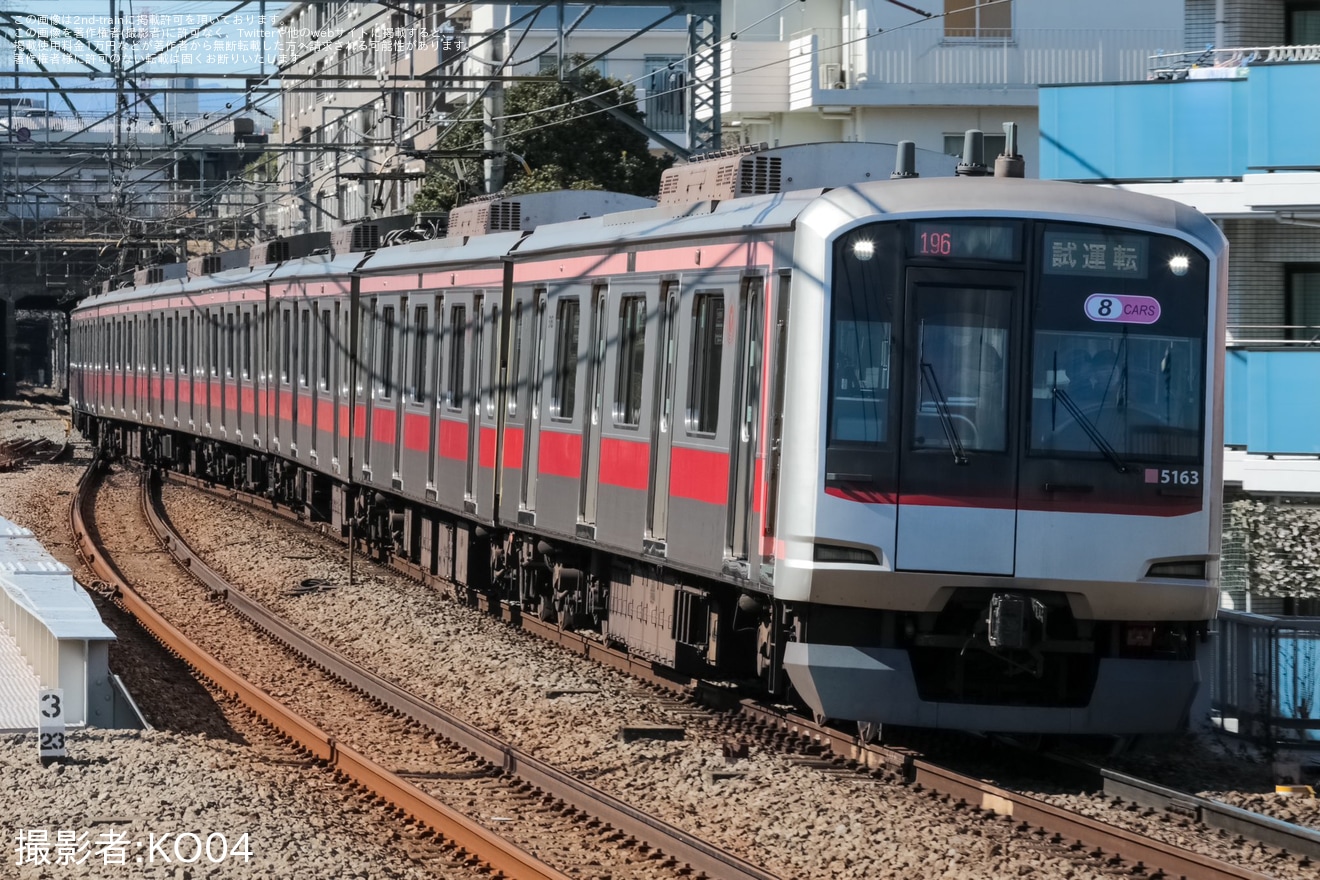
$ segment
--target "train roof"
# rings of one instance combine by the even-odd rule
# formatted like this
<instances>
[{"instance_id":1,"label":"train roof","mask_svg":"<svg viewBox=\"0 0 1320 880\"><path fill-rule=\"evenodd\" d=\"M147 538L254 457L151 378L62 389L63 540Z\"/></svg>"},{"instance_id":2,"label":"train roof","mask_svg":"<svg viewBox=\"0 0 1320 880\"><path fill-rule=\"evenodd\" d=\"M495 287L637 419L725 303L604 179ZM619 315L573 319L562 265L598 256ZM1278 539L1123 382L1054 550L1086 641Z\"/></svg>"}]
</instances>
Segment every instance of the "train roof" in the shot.
<instances>
[{"instance_id":1,"label":"train roof","mask_svg":"<svg viewBox=\"0 0 1320 880\"><path fill-rule=\"evenodd\" d=\"M362 274L375 274L400 271L416 271L422 268L441 266L456 266L502 259L527 233L512 231L465 238L461 237L418 241L376 250L359 269ZM578 223L590 221L572 221Z\"/></svg>"},{"instance_id":2,"label":"train roof","mask_svg":"<svg viewBox=\"0 0 1320 880\"><path fill-rule=\"evenodd\" d=\"M805 216L820 229L874 217L987 216L1034 216L1065 221L1096 222L1115 226L1176 231L1205 244L1212 252L1222 251L1225 240L1213 222L1195 209L1173 200L1089 184L1008 178L968 177L880 180L831 189L810 189L677 206L659 206L541 225L530 232L510 231L477 236L421 241L378 249L364 259L362 252L304 257L273 265L240 268L194 278L169 280L138 288L123 289L87 299L79 308L102 306L142 298L260 285L268 281L344 277L355 271L365 275L419 271L436 267L469 265L605 246L623 249L653 242L790 231Z\"/></svg>"},{"instance_id":3,"label":"train roof","mask_svg":"<svg viewBox=\"0 0 1320 880\"><path fill-rule=\"evenodd\" d=\"M539 227L520 243L512 256L518 257L606 244L633 245L643 242L700 237L741 235L752 231L769 232L790 230L805 207L827 191L818 188L749 197L719 202L707 201L679 207L658 207Z\"/></svg>"},{"instance_id":4,"label":"train roof","mask_svg":"<svg viewBox=\"0 0 1320 880\"><path fill-rule=\"evenodd\" d=\"M1057 181L983 177L928 180L898 180L859 184L832 190L821 199L818 210L833 213L838 222L878 215L913 216L946 216L960 214L984 216L1020 216L1024 214L1059 220L1175 230L1198 240L1217 250L1225 240L1211 219L1181 202L1094 185Z\"/></svg>"},{"instance_id":5,"label":"train roof","mask_svg":"<svg viewBox=\"0 0 1320 880\"><path fill-rule=\"evenodd\" d=\"M337 255L319 254L289 260L278 264L273 267L260 267L267 272L267 281L288 281L293 280L306 281L332 277L346 277L362 262L365 254L359 251L345 253Z\"/></svg>"}]
</instances>

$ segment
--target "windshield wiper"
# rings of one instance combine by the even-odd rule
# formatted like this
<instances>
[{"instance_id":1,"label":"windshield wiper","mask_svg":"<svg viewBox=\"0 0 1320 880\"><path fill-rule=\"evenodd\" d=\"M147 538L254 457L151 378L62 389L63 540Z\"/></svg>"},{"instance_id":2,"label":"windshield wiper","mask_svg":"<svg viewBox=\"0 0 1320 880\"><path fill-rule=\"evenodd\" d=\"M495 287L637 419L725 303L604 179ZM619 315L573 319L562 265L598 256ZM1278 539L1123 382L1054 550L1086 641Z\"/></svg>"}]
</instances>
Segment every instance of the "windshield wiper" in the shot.
<instances>
[{"instance_id":1,"label":"windshield wiper","mask_svg":"<svg viewBox=\"0 0 1320 880\"><path fill-rule=\"evenodd\" d=\"M922 361L920 365L922 377L925 381L934 403L945 435L953 454L955 464L962 465L968 464L969 460L961 441L958 437L948 403L940 388L932 364Z\"/></svg>"},{"instance_id":2,"label":"windshield wiper","mask_svg":"<svg viewBox=\"0 0 1320 880\"><path fill-rule=\"evenodd\" d=\"M1093 422L1089 419L1066 391L1055 384L1052 390L1053 396L1062 404L1069 414L1077 423L1092 442L1113 465L1119 473L1128 473L1132 468L1122 459Z\"/></svg>"}]
</instances>

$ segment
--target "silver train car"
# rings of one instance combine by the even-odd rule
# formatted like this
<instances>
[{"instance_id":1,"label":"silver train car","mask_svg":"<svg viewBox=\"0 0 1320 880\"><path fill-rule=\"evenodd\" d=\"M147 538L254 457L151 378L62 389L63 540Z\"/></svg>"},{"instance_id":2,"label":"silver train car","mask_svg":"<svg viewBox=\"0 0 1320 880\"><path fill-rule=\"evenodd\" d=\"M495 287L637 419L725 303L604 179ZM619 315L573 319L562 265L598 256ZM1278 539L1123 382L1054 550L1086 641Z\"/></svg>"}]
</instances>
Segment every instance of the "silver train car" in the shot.
<instances>
[{"instance_id":1,"label":"silver train car","mask_svg":"<svg viewBox=\"0 0 1320 880\"><path fill-rule=\"evenodd\" d=\"M466 207L450 218L449 238L296 258L268 252L246 266L93 295L73 312L69 388L79 426L105 448L260 493L353 535L372 552L574 628L588 628L656 665L756 681L775 694L791 689L820 717L856 721L868 736L884 723L991 731L1129 734L1179 729L1198 685L1197 652L1216 610L1226 241L1206 217L1170 201L1094 187L1016 179L939 177L945 158L921 156L922 179L880 180L895 148L847 143L726 156L667 179L662 204L599 193L542 194Z\"/></svg>"}]
</instances>

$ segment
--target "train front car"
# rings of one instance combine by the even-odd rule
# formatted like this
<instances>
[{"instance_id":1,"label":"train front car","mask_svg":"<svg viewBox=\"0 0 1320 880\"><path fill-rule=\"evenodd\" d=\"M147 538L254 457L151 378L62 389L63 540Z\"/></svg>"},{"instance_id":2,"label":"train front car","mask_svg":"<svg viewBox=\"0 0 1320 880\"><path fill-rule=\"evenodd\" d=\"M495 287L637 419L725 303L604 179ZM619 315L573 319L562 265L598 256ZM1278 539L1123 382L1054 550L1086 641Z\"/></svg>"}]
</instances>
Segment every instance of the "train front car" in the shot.
<instances>
[{"instance_id":1,"label":"train front car","mask_svg":"<svg viewBox=\"0 0 1320 880\"><path fill-rule=\"evenodd\" d=\"M870 184L829 192L804 212L799 223L782 456L781 552L774 585L789 625L783 663L797 691L820 716L861 722L992 731L1129 734L1178 730L1200 682L1196 656L1217 606L1222 370L1226 242L1209 219L1177 203L1105 189L1053 182L993 179L945 179Z\"/></svg>"}]
</instances>

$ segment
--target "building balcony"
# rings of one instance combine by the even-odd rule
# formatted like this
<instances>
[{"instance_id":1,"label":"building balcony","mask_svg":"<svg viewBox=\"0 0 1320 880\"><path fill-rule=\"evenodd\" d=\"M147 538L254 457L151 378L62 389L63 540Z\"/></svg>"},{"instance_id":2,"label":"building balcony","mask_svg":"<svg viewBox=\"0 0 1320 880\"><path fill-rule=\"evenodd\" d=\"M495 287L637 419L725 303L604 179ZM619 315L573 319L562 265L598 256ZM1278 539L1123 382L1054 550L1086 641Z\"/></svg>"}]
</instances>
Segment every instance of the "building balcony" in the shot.
<instances>
[{"instance_id":1,"label":"building balcony","mask_svg":"<svg viewBox=\"0 0 1320 880\"><path fill-rule=\"evenodd\" d=\"M789 102L792 110L849 106L983 105L987 103L1035 106L1037 85L1049 83L1079 83L1144 78L1151 55L1182 41L1177 30L1076 30L1049 28L1018 28L997 36L947 36L943 24L938 22L868 36L849 29L812 29L795 34L788 42ZM736 52L756 43L740 41L733 44Z\"/></svg>"},{"instance_id":2,"label":"building balcony","mask_svg":"<svg viewBox=\"0 0 1320 880\"><path fill-rule=\"evenodd\" d=\"M1040 92L1041 177L1070 180L1145 181L1239 178L1252 172L1320 171L1315 145L1320 141L1320 116L1302 110L1313 105L1320 81L1320 53L1305 51L1316 47L1280 47L1298 50L1276 56L1306 59L1260 63L1249 49L1237 66L1178 69L1163 67L1153 73L1160 78L1134 83L1049 87Z\"/></svg>"},{"instance_id":3,"label":"building balcony","mask_svg":"<svg viewBox=\"0 0 1320 880\"><path fill-rule=\"evenodd\" d=\"M1320 386L1320 328L1238 327L1235 333L1259 336L1291 334L1295 339L1263 340L1230 343L1226 356L1224 405L1225 409L1226 482L1241 484L1246 491L1292 495L1320 493L1320 410L1314 406L1315 389Z\"/></svg>"}]
</instances>

